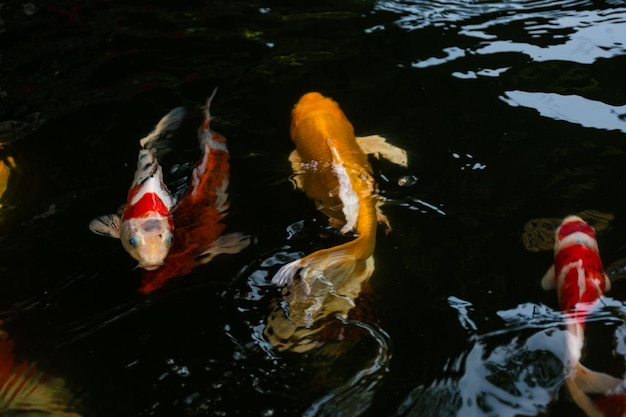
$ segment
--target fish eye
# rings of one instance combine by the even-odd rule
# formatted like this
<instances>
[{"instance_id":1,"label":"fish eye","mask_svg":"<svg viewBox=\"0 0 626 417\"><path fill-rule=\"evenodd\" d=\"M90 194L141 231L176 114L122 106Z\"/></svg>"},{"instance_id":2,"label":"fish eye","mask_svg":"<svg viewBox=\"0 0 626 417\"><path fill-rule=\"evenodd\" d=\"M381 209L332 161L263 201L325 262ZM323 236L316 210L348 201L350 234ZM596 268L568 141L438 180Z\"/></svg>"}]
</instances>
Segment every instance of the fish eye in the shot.
<instances>
[{"instance_id":1,"label":"fish eye","mask_svg":"<svg viewBox=\"0 0 626 417\"><path fill-rule=\"evenodd\" d=\"M169 234L168 239L167 239L169 244L172 244L173 240L173 235L171 234Z\"/></svg>"},{"instance_id":2,"label":"fish eye","mask_svg":"<svg viewBox=\"0 0 626 417\"><path fill-rule=\"evenodd\" d=\"M138 238L133 236L129 238L129 244L134 248L136 248L139 242L139 240Z\"/></svg>"}]
</instances>

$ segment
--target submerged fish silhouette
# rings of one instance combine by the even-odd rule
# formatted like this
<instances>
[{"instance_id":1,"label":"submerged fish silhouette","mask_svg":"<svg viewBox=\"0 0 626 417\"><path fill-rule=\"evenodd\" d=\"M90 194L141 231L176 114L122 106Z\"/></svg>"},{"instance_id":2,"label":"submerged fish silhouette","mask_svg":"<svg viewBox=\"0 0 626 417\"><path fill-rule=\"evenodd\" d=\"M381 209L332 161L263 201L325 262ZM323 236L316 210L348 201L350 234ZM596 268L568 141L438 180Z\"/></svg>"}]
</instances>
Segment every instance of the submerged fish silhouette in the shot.
<instances>
[{"instance_id":1,"label":"submerged fish silhouette","mask_svg":"<svg viewBox=\"0 0 626 417\"><path fill-rule=\"evenodd\" d=\"M66 388L63 380L46 374L38 369L37 365L26 360L20 360L15 353L15 343L6 332L0 329L0 415L6 415L31 415L28 413L51 415L62 417L80 417L72 409L72 396Z\"/></svg>"},{"instance_id":2,"label":"submerged fish silhouette","mask_svg":"<svg viewBox=\"0 0 626 417\"><path fill-rule=\"evenodd\" d=\"M291 136L296 148L289 157L295 176L296 187L305 192L307 196L315 201L317 208L329 218L330 224L345 234L354 231L356 238L346 243L318 251L281 267L271 281L276 285L289 287L284 296L289 312L276 308L268 319L265 334L272 344L280 349L289 349L302 352L314 348L317 344L313 337L324 327L315 325L327 317L347 317L361 291L362 284L370 277L374 270L373 254L378 220L388 225L386 217L379 210L380 202L374 192L374 180L367 154L383 157L398 165L407 166L407 156L405 151L389 144L380 136L356 138L352 126L336 102L313 91L302 96L292 111Z\"/></svg>"},{"instance_id":3,"label":"submerged fish silhouette","mask_svg":"<svg viewBox=\"0 0 626 417\"><path fill-rule=\"evenodd\" d=\"M574 401L591 417L600 417L605 416L594 404L586 393L607 394L621 384L622 380L604 373L593 371L583 366L580 362L584 341L585 320L589 313L600 301L603 294L610 289L610 282L604 271L597 244L595 230L578 216L567 216L555 232L554 263L542 280L542 288L547 289L556 288L561 310L566 313L567 321L566 325L567 331L568 372L565 382Z\"/></svg>"},{"instance_id":4,"label":"submerged fish silhouette","mask_svg":"<svg viewBox=\"0 0 626 417\"><path fill-rule=\"evenodd\" d=\"M238 253L250 244L250 236L239 233L222 234L226 226L221 221L226 215L226 211L229 207L227 189L229 182L229 155L224 137L210 129L210 105L215 91L207 101L205 111L205 118L199 130L199 138L201 155L192 172L191 183L172 211L175 226L172 246L161 268L144 272L140 292L147 293L161 287L169 278L187 275L197 265L207 263L220 253Z\"/></svg>"}]
</instances>

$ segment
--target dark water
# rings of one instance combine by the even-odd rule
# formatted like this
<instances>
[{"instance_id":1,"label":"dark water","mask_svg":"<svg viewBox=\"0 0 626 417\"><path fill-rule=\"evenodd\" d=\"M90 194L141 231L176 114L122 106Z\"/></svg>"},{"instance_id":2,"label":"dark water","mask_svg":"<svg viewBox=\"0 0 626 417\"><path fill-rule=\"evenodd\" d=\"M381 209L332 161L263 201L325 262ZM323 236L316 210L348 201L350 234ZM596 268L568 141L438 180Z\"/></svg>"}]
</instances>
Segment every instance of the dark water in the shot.
<instances>
[{"instance_id":1,"label":"dark water","mask_svg":"<svg viewBox=\"0 0 626 417\"><path fill-rule=\"evenodd\" d=\"M307 2L67 1L13 2L0 6L1 53L0 72L0 160L15 162L0 210L0 313L22 359L36 361L41 369L65 380L83 416L297 416L448 416L583 415L560 388L562 382L563 330L554 293L542 291L538 282L551 263L550 252L529 253L522 244L523 224L536 217L561 217L591 208L616 216L598 240L606 266L626 257L624 178L626 153L626 5L621 1L378 1ZM379 133L409 152L409 169L373 161L392 231L377 238L371 300L361 321L349 320L340 325L363 335L334 352L285 353L274 350L262 335L268 311L281 292L268 283L284 257L311 252L327 241L319 236L324 223L309 200L290 186L289 111L302 93L316 89L338 101L360 135ZM170 187L180 190L198 153L194 132L201 120L200 106L216 85L213 128L226 136L231 154L230 212L226 230L251 232L258 241L240 254L222 257L146 297L136 293L141 274L118 242L90 234L86 224L95 216L115 211L124 200L135 166L137 143L168 110L184 104L190 114L172 142L174 149L163 161ZM624 373L626 286L617 280L604 310L589 327L586 364L619 375Z\"/></svg>"}]
</instances>

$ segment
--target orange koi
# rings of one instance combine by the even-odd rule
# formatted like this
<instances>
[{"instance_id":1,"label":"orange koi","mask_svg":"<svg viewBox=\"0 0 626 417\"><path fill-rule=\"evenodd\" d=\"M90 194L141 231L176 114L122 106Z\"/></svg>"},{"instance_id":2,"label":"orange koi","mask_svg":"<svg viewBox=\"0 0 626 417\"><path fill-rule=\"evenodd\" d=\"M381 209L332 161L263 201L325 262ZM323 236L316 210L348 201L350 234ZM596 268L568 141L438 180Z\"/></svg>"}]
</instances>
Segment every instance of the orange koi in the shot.
<instances>
[{"instance_id":1,"label":"orange koi","mask_svg":"<svg viewBox=\"0 0 626 417\"><path fill-rule=\"evenodd\" d=\"M303 95L292 111L291 136L297 148L289 157L296 175L296 185L315 201L318 209L329 217L331 224L341 228L341 233L356 232L357 238L343 245L321 250L283 266L271 281L277 285L291 284L296 273L302 269L301 277L316 271L324 271L357 261L364 261L373 254L378 220L388 225L386 218L378 209L377 199L374 193L374 181L371 167L367 158L368 153L384 157L397 164L407 166L406 151L388 144L381 136L355 138L353 127L335 101L315 92Z\"/></svg>"},{"instance_id":2,"label":"orange koi","mask_svg":"<svg viewBox=\"0 0 626 417\"><path fill-rule=\"evenodd\" d=\"M325 327L315 325L327 317L347 317L362 289L374 270L373 254L378 222L384 222L389 229L389 222L379 209L380 202L375 194L373 173L367 154L385 158L402 166L407 166L407 156L405 151L387 143L385 139L377 135L359 138L355 137L353 127L335 101L316 92L303 95L292 110L291 136L296 148L289 157L295 176L295 185L315 201L317 208L328 217L330 224L345 234L352 232L356 233L356 238L344 244L320 250L282 266L272 279L272 283L279 286L289 286L289 291L283 293L289 309L288 315L281 308L277 308L270 314L264 333L274 346L282 350L287 349L299 352L307 351L319 345L320 331ZM300 279L295 281L296 274Z\"/></svg>"},{"instance_id":3,"label":"orange koi","mask_svg":"<svg viewBox=\"0 0 626 417\"><path fill-rule=\"evenodd\" d=\"M190 185L172 211L175 226L172 247L160 268L144 272L139 292L148 293L161 287L169 278L188 275L195 266L209 262L220 253L238 253L250 244L250 236L239 233L222 234L226 225L220 222L226 215L226 211L229 207L227 189L229 182L229 154L224 136L210 129L210 105L215 92L207 101L204 121L199 129L198 135L202 154L192 172Z\"/></svg>"}]
</instances>

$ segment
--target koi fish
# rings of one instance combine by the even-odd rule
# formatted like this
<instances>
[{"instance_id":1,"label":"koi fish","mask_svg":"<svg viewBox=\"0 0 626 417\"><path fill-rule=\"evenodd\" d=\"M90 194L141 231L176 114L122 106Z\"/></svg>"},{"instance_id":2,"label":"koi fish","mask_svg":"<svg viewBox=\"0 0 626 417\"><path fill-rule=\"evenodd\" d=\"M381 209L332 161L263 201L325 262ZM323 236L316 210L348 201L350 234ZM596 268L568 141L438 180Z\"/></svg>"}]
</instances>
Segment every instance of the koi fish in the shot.
<instances>
[{"instance_id":1,"label":"koi fish","mask_svg":"<svg viewBox=\"0 0 626 417\"><path fill-rule=\"evenodd\" d=\"M59 378L49 376L37 368L36 364L23 360L19 360L15 353L15 342L0 328L0 410L17 414L31 411L37 413L53 414L64 417L80 417L70 410L71 396L65 387L64 381Z\"/></svg>"},{"instance_id":2,"label":"koi fish","mask_svg":"<svg viewBox=\"0 0 626 417\"><path fill-rule=\"evenodd\" d=\"M152 132L140 141L141 149L139 153L136 172L131 186L128 193L127 202L120 215L114 214L101 216L91 221L89 225L90 230L97 234L120 239L123 246L130 255L139 262L138 266L146 270L153 270L162 265L172 243L174 226L171 210L175 203L175 199L163 182L162 169L157 160L157 152L160 144L159 140L166 132L174 130L179 126L185 113L183 107L177 107L163 117Z\"/></svg>"},{"instance_id":3,"label":"koi fish","mask_svg":"<svg viewBox=\"0 0 626 417\"><path fill-rule=\"evenodd\" d=\"M229 183L229 154L224 136L210 129L210 105L216 91L207 100L203 122L198 133L201 152L201 156L192 171L191 183L172 210L175 226L172 246L162 266L157 269L144 272L140 292L147 293L159 288L170 278L188 275L196 265L207 263L220 253L238 253L250 244L250 236L239 233L222 234L226 226L221 222L229 206L227 191Z\"/></svg>"},{"instance_id":4,"label":"koi fish","mask_svg":"<svg viewBox=\"0 0 626 417\"><path fill-rule=\"evenodd\" d=\"M373 254L378 222L383 222L389 229L389 222L379 209L380 203L374 193L374 180L367 154L385 158L402 166L407 166L407 156L405 151L387 143L385 139L377 135L360 138L355 137L353 127L335 101L316 92L311 92L302 96L292 111L291 136L296 148L289 157L295 176L295 185L316 202L317 208L329 218L330 224L345 234L354 232L356 238L346 243L318 251L282 266L270 281L277 286L289 286L289 293L285 296L289 309L288 317L281 311L275 310L270 316L264 333L278 349L290 349L302 352L315 347L316 343L310 337L321 328L312 331L314 323L330 315L345 318L360 292L362 284L370 277L374 270ZM293 281L298 273L300 280Z\"/></svg>"},{"instance_id":5,"label":"koi fish","mask_svg":"<svg viewBox=\"0 0 626 417\"><path fill-rule=\"evenodd\" d=\"M584 341L585 319L600 301L604 293L610 289L610 282L604 271L600 257L594 229L578 216L567 216L555 232L554 263L542 280L542 287L547 290L556 288L560 308L566 315L568 364L569 370L564 381L574 401L591 417L605 416L594 404L586 393L606 394L621 384L622 380L607 374L593 371L583 366L580 362Z\"/></svg>"}]
</instances>

